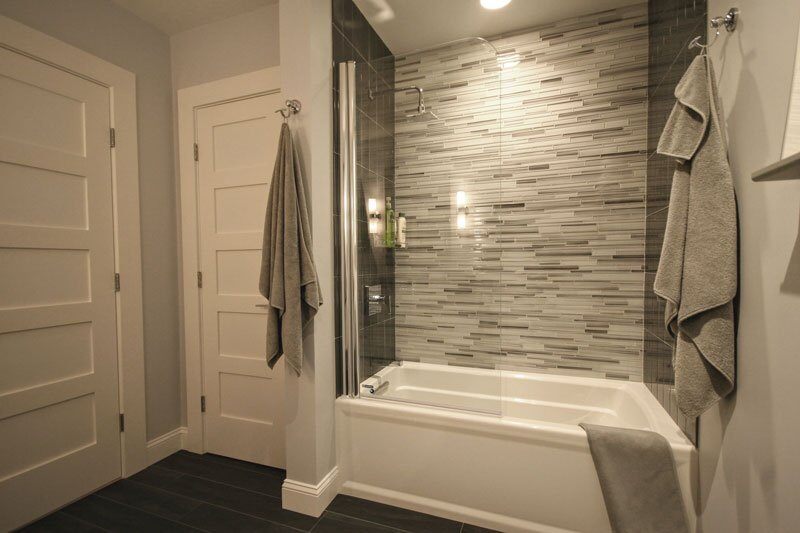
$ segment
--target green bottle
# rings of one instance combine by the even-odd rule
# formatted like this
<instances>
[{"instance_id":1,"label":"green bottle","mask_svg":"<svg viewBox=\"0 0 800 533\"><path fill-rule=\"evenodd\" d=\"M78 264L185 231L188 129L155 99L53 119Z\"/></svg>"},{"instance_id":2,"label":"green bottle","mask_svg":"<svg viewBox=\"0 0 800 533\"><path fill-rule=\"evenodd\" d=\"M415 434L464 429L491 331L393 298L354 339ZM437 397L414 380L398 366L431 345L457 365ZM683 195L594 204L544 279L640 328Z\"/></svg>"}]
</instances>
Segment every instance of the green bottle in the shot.
<instances>
[{"instance_id":1,"label":"green bottle","mask_svg":"<svg viewBox=\"0 0 800 533\"><path fill-rule=\"evenodd\" d=\"M385 216L385 224L384 245L388 248L394 248L396 243L396 223L394 210L393 210L390 196L385 198L386 203Z\"/></svg>"}]
</instances>

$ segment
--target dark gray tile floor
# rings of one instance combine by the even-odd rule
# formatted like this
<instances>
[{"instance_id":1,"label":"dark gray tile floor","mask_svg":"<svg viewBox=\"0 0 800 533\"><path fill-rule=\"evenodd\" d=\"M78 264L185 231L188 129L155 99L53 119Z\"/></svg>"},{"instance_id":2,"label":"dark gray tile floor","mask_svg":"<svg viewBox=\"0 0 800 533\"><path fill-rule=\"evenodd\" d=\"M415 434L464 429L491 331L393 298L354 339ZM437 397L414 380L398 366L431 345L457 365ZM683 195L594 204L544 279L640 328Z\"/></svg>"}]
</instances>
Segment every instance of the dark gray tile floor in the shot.
<instances>
[{"instance_id":1,"label":"dark gray tile floor","mask_svg":"<svg viewBox=\"0 0 800 533\"><path fill-rule=\"evenodd\" d=\"M319 519L282 509L280 497L285 471L209 454L199 455L181 451L129 478L120 480L24 528L24 532L167 532L198 531L231 533L245 532L379 533L383 532L476 533L491 531L478 527L343 495L337 496Z\"/></svg>"}]
</instances>

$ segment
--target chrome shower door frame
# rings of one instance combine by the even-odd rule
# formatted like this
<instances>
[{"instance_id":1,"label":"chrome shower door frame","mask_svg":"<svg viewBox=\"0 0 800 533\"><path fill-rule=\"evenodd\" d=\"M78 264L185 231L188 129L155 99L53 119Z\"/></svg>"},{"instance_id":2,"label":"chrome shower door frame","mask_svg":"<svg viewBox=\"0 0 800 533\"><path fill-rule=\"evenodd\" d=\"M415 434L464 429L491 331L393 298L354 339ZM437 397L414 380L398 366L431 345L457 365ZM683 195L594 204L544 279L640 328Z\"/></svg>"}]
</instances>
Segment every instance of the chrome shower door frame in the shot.
<instances>
[{"instance_id":1,"label":"chrome shower door frame","mask_svg":"<svg viewBox=\"0 0 800 533\"><path fill-rule=\"evenodd\" d=\"M340 252L340 306L342 334L342 364L343 390L346 395L352 398L359 397L360 372L359 367L359 336L357 214L356 131L356 77L354 61L338 63L339 125L339 152Z\"/></svg>"}]
</instances>

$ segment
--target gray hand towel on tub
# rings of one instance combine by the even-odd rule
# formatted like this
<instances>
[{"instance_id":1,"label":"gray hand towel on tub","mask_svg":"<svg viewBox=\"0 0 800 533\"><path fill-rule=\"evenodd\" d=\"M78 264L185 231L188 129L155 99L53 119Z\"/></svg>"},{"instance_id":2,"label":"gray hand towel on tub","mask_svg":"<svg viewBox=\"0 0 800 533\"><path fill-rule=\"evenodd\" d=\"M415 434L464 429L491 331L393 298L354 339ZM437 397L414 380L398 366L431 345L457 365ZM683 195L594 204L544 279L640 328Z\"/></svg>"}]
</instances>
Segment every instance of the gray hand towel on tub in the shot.
<instances>
[{"instance_id":1,"label":"gray hand towel on tub","mask_svg":"<svg viewBox=\"0 0 800 533\"><path fill-rule=\"evenodd\" d=\"M580 423L581 427L586 431L590 449L597 473L613 533L689 533L686 515L676 468L670 444L662 435L650 431L627 429Z\"/></svg>"},{"instance_id":2,"label":"gray hand towel on tub","mask_svg":"<svg viewBox=\"0 0 800 533\"><path fill-rule=\"evenodd\" d=\"M277 155L266 209L259 291L268 299L266 349L268 363L271 369L284 353L288 365L299 375L301 371L303 355L302 334L304 326L313 318L322 302L312 252L312 243L303 181L288 125L284 123L281 130Z\"/></svg>"},{"instance_id":3,"label":"gray hand towel on tub","mask_svg":"<svg viewBox=\"0 0 800 533\"><path fill-rule=\"evenodd\" d=\"M675 339L674 363L677 403L682 412L689 416L697 416L732 391L735 382L733 303L737 290L737 217L734 191L716 94L714 71L709 58L701 55L695 58L675 89L676 102L659 141L658 153L676 158L678 162L673 178L667 223L660 260L653 291L666 301L665 322L668 331Z\"/></svg>"}]
</instances>

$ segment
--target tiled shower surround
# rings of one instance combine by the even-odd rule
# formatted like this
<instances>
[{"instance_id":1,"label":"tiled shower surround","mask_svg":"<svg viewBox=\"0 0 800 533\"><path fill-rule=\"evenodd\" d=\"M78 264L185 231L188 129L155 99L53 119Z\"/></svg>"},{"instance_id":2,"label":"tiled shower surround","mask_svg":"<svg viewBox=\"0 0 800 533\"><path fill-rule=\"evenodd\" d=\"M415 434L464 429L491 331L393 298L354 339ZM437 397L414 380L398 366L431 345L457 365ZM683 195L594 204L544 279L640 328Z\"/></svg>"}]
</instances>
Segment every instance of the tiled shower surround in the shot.
<instances>
[{"instance_id":1,"label":"tiled shower surround","mask_svg":"<svg viewBox=\"0 0 800 533\"><path fill-rule=\"evenodd\" d=\"M399 359L496 368L509 368L631 380L642 380L645 257L645 200L647 153L648 15L646 3L489 39L501 54L500 64L489 46L476 42L396 58L396 86L418 85L424 88L426 105L436 116L406 117L415 104L415 93L399 93L396 100L395 144L397 209L408 218L408 248L396 250L396 351ZM456 192L466 192L466 210L458 211Z\"/></svg>"},{"instance_id":2,"label":"tiled shower surround","mask_svg":"<svg viewBox=\"0 0 800 533\"><path fill-rule=\"evenodd\" d=\"M689 437L696 442L696 419L688 419L678 411L674 396L674 374L672 366L673 343L664 326L664 304L653 293L653 284L658 265L666 222L674 162L669 158L655 154L660 135L675 101L674 89L697 51L688 50L687 45L692 38L705 32L707 6L705 0L660 0L649 2L649 50L648 147L646 214L645 332L644 345L644 381L665 408Z\"/></svg>"}]
</instances>

